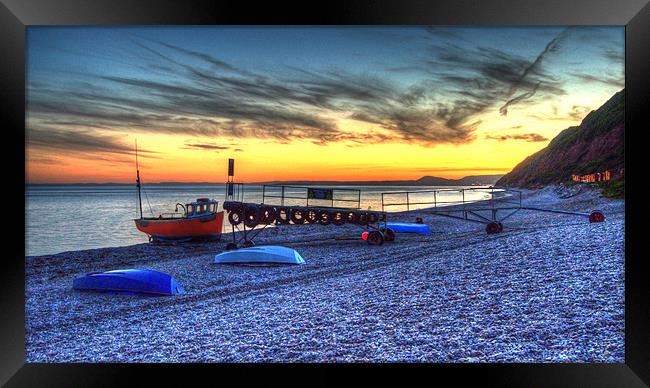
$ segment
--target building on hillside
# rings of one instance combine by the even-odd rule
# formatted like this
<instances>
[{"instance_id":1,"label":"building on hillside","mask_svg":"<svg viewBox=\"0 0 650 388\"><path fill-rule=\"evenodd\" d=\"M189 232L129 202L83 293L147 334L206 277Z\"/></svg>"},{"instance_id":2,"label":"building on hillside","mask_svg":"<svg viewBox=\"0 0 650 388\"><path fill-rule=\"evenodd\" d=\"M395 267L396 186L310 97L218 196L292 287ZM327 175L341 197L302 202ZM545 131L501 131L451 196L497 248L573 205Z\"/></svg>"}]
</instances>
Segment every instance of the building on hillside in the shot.
<instances>
[{"instance_id":1,"label":"building on hillside","mask_svg":"<svg viewBox=\"0 0 650 388\"><path fill-rule=\"evenodd\" d=\"M587 183L591 183L611 180L614 176L610 170L605 170L607 171L590 174L583 175L573 174L571 177L572 181L576 182ZM617 175L621 176L624 175L624 169L620 169Z\"/></svg>"}]
</instances>

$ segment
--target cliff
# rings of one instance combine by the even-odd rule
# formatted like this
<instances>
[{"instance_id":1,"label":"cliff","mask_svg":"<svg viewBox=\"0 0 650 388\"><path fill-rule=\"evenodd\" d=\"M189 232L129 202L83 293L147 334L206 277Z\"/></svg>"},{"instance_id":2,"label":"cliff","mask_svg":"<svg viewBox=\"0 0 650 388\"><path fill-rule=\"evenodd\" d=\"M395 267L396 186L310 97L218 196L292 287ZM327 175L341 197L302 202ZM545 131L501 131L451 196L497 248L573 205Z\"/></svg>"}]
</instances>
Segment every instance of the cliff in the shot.
<instances>
[{"instance_id":1,"label":"cliff","mask_svg":"<svg viewBox=\"0 0 650 388\"><path fill-rule=\"evenodd\" d=\"M564 130L549 143L547 147L526 158L511 171L496 182L498 186L522 187L531 188L554 184L569 180L572 174L587 174L609 170L614 170L624 167L624 89L613 96L598 109L589 113L583 120L579 126L570 127Z\"/></svg>"}]
</instances>

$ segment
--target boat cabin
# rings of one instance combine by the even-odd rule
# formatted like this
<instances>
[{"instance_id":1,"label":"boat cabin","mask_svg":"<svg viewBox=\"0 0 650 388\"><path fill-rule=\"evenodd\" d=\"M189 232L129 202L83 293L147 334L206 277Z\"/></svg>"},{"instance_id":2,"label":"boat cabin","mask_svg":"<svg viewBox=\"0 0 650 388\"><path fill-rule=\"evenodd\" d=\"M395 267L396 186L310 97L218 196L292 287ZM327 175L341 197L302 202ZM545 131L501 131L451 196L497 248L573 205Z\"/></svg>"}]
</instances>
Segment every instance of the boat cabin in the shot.
<instances>
[{"instance_id":1,"label":"boat cabin","mask_svg":"<svg viewBox=\"0 0 650 388\"><path fill-rule=\"evenodd\" d=\"M184 206L185 212L184 217L189 218L201 216L212 213L217 213L218 201L207 199L209 198L198 198L197 201L189 203Z\"/></svg>"}]
</instances>

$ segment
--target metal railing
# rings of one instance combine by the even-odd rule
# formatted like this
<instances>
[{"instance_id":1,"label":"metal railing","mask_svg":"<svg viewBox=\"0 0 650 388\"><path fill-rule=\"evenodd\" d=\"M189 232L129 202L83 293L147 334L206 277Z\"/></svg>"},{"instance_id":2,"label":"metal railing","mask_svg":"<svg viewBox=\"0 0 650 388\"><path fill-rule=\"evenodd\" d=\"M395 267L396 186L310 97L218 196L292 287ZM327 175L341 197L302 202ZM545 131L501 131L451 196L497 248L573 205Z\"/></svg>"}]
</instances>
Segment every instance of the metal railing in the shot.
<instances>
[{"instance_id":1,"label":"metal railing","mask_svg":"<svg viewBox=\"0 0 650 388\"><path fill-rule=\"evenodd\" d=\"M439 207L456 206L461 206L463 210L468 210L467 205L478 206L477 203L484 205L486 200L488 208L493 209L501 204L512 205L522 207L522 192L518 190L500 188L490 186L488 187L477 187L456 189L452 188L429 190L401 191L385 192L381 192L382 211L385 211L387 207L400 206L406 206L406 211L410 211L412 207L420 205L428 205L429 208L438 209ZM466 193L475 193L480 191L490 194L488 199L468 199ZM440 198L448 197L444 194L458 192L461 199L445 200ZM403 200L399 202L386 202L392 196L402 196ZM414 195L418 197L427 196L431 200L411 200Z\"/></svg>"},{"instance_id":2,"label":"metal railing","mask_svg":"<svg viewBox=\"0 0 650 388\"><path fill-rule=\"evenodd\" d=\"M302 186L272 185L263 185L262 196L262 203L266 204L268 199L280 199L280 206L285 206L287 200L298 200L305 201L305 207L325 207L353 209L360 209L361 197L361 190L355 189L336 188L328 189L312 187ZM312 201L320 201L320 205L312 203L310 206L309 189L318 190L332 190L332 199L323 199L311 198ZM342 193L354 194L355 199L336 197ZM304 190L304 195L300 194L295 194L295 190ZM329 206L323 206L322 202L329 202ZM342 206L349 203L355 204L355 206Z\"/></svg>"}]
</instances>

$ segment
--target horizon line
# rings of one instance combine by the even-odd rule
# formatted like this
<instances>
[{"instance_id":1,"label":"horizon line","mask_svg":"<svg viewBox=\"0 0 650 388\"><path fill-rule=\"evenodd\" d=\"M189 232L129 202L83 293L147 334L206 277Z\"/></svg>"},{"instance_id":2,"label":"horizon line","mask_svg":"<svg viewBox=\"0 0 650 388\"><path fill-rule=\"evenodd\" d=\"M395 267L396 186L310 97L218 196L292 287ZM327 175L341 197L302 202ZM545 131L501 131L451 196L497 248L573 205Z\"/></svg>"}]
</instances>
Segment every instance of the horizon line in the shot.
<instances>
[{"instance_id":1,"label":"horizon line","mask_svg":"<svg viewBox=\"0 0 650 388\"><path fill-rule=\"evenodd\" d=\"M494 174L470 175L464 176L460 178L446 178L430 175L426 175L416 179L401 179L379 180L312 180L304 179L282 180L266 181L244 182L235 182L233 183L256 184L264 184L300 182L322 182L345 183L365 183L388 182L415 182L422 178L429 177L439 179L443 179L451 181L458 181L470 177L483 177L490 176L505 175L506 173ZM25 186L32 185L136 185L135 180L133 183L127 182L25 182ZM157 184L225 184L228 182L218 182L202 181L198 182L186 181L160 181L156 182L147 182L146 185Z\"/></svg>"}]
</instances>

